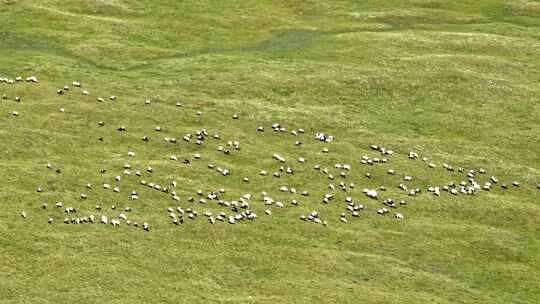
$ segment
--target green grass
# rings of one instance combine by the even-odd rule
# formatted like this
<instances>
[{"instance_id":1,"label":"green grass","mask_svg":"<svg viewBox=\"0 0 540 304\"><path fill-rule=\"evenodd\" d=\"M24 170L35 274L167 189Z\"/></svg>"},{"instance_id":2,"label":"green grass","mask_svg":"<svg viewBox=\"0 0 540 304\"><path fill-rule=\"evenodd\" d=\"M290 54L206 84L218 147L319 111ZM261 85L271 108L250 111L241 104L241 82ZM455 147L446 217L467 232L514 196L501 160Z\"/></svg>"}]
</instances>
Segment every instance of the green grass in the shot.
<instances>
[{"instance_id":1,"label":"green grass","mask_svg":"<svg viewBox=\"0 0 540 304\"><path fill-rule=\"evenodd\" d=\"M55 1L7 0L0 2L0 76L37 75L41 83L0 84L0 94L10 98L0 101L0 175L0 303L176 303L538 303L540 299L540 241L539 237L540 125L540 2L523 0L435 1L199 1L99 0ZM177 179L181 207L218 212L225 209L213 202L203 205L186 201L198 188L206 192L225 187L224 199L233 200L248 192L255 196L250 205L260 218L251 223L209 225L203 218L174 227L164 210L176 205L167 195L142 187L135 175L113 183L127 161L137 170L153 165L155 173L143 173L144 180L165 184ZM424 187L466 179L462 174L445 172L440 166L446 162L456 167L488 169L488 174L477 179L482 183L494 174L503 182L521 181L522 187L454 197L444 193L440 199L425 193L413 198L396 188L405 174L416 177L410 185ZM109 225L63 225L64 213L52 207L58 201L81 209L77 216L100 213L93 209L99 202L110 217L119 214L109 206L132 207L131 219L152 224L150 233L123 225L115 230ZM348 194L336 189L336 198L329 206L320 202L329 180L311 168L317 162L339 176L334 163L350 163L353 168L345 181L357 184ZM386 186L381 198L408 199L409 205L397 209L407 217L403 222L375 214L382 202L365 199L362 188ZM209 139L202 147L182 141L172 146L161 139L166 136L179 138L202 128L221 135L221 140ZM378 156L368 148L374 143L397 151L388 164L366 167L359 164L361 155ZM279 179L257 175L261 168L273 173L280 165L270 158L274 152L284 155L297 172ZM338 221L348 195L367 206L361 217L343 224ZM266 217L258 195L264 190L288 206ZM294 137L269 131L275 121L290 129L304 128L303 147L294 147ZM316 209L330 223L327 228L298 220L299 215ZM56 90L79 79L92 95L83 97L79 88L59 97ZM243 149L226 156L215 151L229 140L240 140ZM436 170L406 158L408 151L415 151L439 165ZM172 153L187 159L198 151L204 157L189 166L167 160ZM333 134L338 139L329 145L311 139L317 130ZM311 192L309 198L278 192L283 184ZM209 162L232 170L228 178L206 168ZM119 195L100 189L103 182L121 186ZM118 102L96 103L96 97L120 96ZM128 201L131 189L140 192L140 201ZM48 162L63 169L61 175L45 168ZM287 204L293 197L302 202L297 208ZM297 156L306 156L307 165L296 164ZM122 124L129 130L122 135L115 129ZM393 178L385 173L390 167L398 172ZM259 124L266 127L264 134L254 131ZM139 140L144 134L152 138L148 144ZM82 191L90 196L84 202L78 198ZM131 160L126 156L130 149L138 154ZM93 191L84 188L88 181L95 185ZM156 125L164 128L160 135L153 131ZM39 208L44 201L50 205L48 211ZM49 216L57 220L53 226L46 223ZM231 120L232 113L240 113L240 120ZM330 149L329 154L320 153L324 145ZM244 176L250 176L250 184L241 182ZM12 101L18 94L23 103Z\"/></svg>"}]
</instances>

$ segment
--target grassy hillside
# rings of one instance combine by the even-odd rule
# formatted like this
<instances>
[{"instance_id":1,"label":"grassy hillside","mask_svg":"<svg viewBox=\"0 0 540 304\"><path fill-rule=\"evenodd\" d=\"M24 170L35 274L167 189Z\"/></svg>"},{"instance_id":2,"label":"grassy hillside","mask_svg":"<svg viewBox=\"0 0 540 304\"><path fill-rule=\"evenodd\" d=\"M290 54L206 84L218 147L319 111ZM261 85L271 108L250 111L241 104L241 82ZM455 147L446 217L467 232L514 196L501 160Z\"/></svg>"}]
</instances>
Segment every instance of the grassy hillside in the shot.
<instances>
[{"instance_id":1,"label":"grassy hillside","mask_svg":"<svg viewBox=\"0 0 540 304\"><path fill-rule=\"evenodd\" d=\"M275 303L538 303L540 298L540 96L540 2L534 0L422 1L264 1L81 0L59 1L3 0L0 4L0 78L36 75L40 82L0 83L0 143L0 160L0 303L11 303ZM250 192L250 209L259 216L255 221L209 224L203 212L235 214L213 200L201 205L197 189L205 194L224 187L220 199L233 201ZM486 168L487 173L474 176L481 186L493 175L500 179L491 191L455 196L443 191L438 198L425 189L468 180L466 172ZM63 224L64 218L106 215L113 219L128 206L134 211L126 213L131 221L150 223L150 232L127 225ZM199 217L173 226L167 207L197 209ZM167 186L175 179L180 202L172 201L171 195L140 185L141 180ZM386 197L409 202L384 216L376 214ZM183 135L206 128L210 134L201 146L181 140ZM357 219L346 211L346 196L366 206ZM327 227L298 219L315 209L329 223ZM388 163L370 166L359 163L362 156L388 157ZM284 209L262 204L261 191L286 205ZM401 182L424 191L413 197L397 187ZM336 136L330 144L314 140L315 131ZM271 176L280 166L295 168L294 175ZM334 201L322 204L323 194L330 193L329 182L336 186ZM365 187L379 190L379 200L369 199L361 192ZM382 156L369 146L380 145L396 152L391 156ZM132 166L132 173L116 183L115 176L122 175L124 163ZM335 163L353 166L342 179ZM208 168L209 163L231 171L230 177ZM76 214L66 214L56 203L79 209ZM312 168L316 164L328 169L334 180ZM280 134L271 130L272 123L279 123L288 130ZM295 187L297 194L279 192L280 186ZM356 184L345 192L338 188L340 182ZM272 159L274 152L286 157L285 164ZM103 189L104 182L120 189L119 193ZM420 154L418 161L406 158L410 150ZM227 141L240 141L240 151L228 146ZM289 132L300 127L307 131L297 137ZM229 156L217 151L219 145L231 150ZM141 199L130 201L130 191L136 191ZM183 164L198 152L202 159ZM56 94L65 84L71 88L62 95ZM342 212L347 212L347 224L339 221ZM457 169L452 172L443 169L444 162ZM176 144L164 142L165 137L178 139ZM404 214L404 220L394 218L395 211ZM81 81L82 88L73 87L72 81ZM259 170L268 170L269 176L259 176ZM305 156L305 165L295 161ZM115 103L108 96L119 96Z\"/></svg>"}]
</instances>

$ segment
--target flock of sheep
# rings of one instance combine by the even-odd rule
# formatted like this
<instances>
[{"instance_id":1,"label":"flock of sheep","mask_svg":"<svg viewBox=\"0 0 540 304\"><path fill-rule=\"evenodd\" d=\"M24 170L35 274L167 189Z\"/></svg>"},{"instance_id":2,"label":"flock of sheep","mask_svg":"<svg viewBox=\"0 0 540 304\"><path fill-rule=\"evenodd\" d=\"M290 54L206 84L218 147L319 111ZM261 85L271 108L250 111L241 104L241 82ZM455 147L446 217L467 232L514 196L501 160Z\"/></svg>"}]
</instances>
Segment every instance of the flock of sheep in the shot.
<instances>
[{"instance_id":1,"label":"flock of sheep","mask_svg":"<svg viewBox=\"0 0 540 304\"><path fill-rule=\"evenodd\" d=\"M312 206L331 203L339 190L346 193L342 212L339 216L339 222L348 223L350 219L360 217L361 213L370 212L383 216L390 214L397 220L405 220L405 215L397 210L408 204L407 200L402 199L398 201L384 195L387 189L383 186L362 189L363 199L380 202L380 208L371 211L349 193L357 186L346 178L353 169L353 164L337 163L330 167L326 167L311 160L313 170L325 178L329 183L322 186L326 193L321 197L312 197L307 189L298 190L285 184L278 189L282 194L290 194L293 198L286 202L273 198L270 193L262 192L257 196L251 193L246 193L233 200L227 200L222 197L228 191L222 187L211 192L195 191L193 196L181 198L177 191L181 186L176 180L170 180L166 185L145 180L158 174L151 166L144 168L132 168L128 160L137 158L136 151L125 151L127 159L113 180L97 185L89 183L82 185L86 190L80 194L80 200L84 201L88 199L92 191L111 191L115 193L122 193L121 188L122 180L136 175L139 186L161 194L170 201L170 207L162 211L172 225L181 225L186 221L198 219L199 213L194 206L199 206L203 209L210 204L224 211L213 213L207 209L201 213L208 223L213 224L220 222L232 224L256 221L259 216L255 211L254 205L264 209L264 216L271 216L274 209L288 208L300 205L299 200L313 201ZM391 160L397 153L384 147L374 145L370 148L377 157L361 156L355 166L387 166L386 174L402 181L395 185L400 192L411 198L425 192L435 196L448 195L453 196L472 195L498 187L504 189L521 187L518 181L506 183L491 175L483 168L474 169L456 168L448 164L436 164L414 152L405 155L409 160L423 163L429 169L460 173L463 180L440 185L433 185L422 188L412 186L413 176L405 175L398 177L396 170L390 167ZM131 217L134 208L127 206L121 208L114 205L109 207L114 216L106 216L104 205L96 204L94 214L81 215L77 207L58 202L52 204L42 203L40 209L57 209L63 216L47 216L47 222L52 225L58 221L67 224L102 224L117 227L122 226L141 227L146 231L150 231L152 225L146 221L138 222ZM289 159L278 153L271 153L267 156L275 161L277 169L273 172L261 170L257 174L266 178L279 178L284 175L295 176L295 165L307 166L308 160L304 157ZM210 134L204 127L191 134L185 134L181 140L201 146L209 139L220 140L220 134ZM294 146L302 146L306 131L302 128L289 130L277 122L270 126L272 131L278 133L288 133L295 138ZM84 89L81 82L74 81L71 88L67 84L56 91L56 95L77 94L89 96L90 92ZM316 209L306 214L298 214L299 220L327 226L331 218L324 219ZM241 153L241 143L237 141L229 141L217 147L217 154ZM0 77L0 84L15 85L20 82L39 83L36 76L18 77L13 79ZM310 140L324 142L326 147L336 140L333 135L316 132ZM186 164L203 159L201 153L194 153L191 158L181 159L175 154L167 156L170 161L180 161ZM207 168L225 176L231 175L231 169L209 163ZM106 98L97 96L97 102L116 102L119 98L113 95ZM134 203L139 200L140 191L134 190L129 193L129 200ZM1 99L22 102L21 97L3 94ZM45 170L53 170L60 174L61 169L48 162ZM265 126L259 126L252 131L258 133L267 132ZM178 143L176 138L163 137L167 143ZM127 132L126 126L117 126L117 132ZM140 139L143 143L150 141L150 136L144 135ZM156 125L153 131L159 136L162 127ZM30 215L25 211L21 211L20 216L26 220ZM243 183L250 183L250 177L242 177ZM231 120L239 120L239 114L233 114ZM321 153L331 153L328 148L323 147ZM22 114L14 110L11 115L16 117ZM98 127L104 127L105 123L99 120ZM43 193L44 189L38 186L37 193ZM365 173L365 178L372 178L371 173ZM146 100L143 104L150 105L152 100ZM62 106L59 112L66 112ZM203 115L199 110L196 115Z\"/></svg>"}]
</instances>

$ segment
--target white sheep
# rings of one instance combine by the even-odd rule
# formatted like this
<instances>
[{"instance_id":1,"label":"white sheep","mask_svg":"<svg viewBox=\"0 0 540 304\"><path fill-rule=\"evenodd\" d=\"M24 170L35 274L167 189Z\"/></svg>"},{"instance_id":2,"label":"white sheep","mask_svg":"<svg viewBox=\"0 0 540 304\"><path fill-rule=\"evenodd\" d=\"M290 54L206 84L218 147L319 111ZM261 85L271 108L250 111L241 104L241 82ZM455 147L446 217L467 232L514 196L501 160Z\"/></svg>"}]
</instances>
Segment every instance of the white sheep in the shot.
<instances>
[{"instance_id":1,"label":"white sheep","mask_svg":"<svg viewBox=\"0 0 540 304\"><path fill-rule=\"evenodd\" d=\"M369 198L376 199L378 198L378 194L376 190L370 189L364 189L364 191L362 191L366 194L365 195L369 197Z\"/></svg>"}]
</instances>

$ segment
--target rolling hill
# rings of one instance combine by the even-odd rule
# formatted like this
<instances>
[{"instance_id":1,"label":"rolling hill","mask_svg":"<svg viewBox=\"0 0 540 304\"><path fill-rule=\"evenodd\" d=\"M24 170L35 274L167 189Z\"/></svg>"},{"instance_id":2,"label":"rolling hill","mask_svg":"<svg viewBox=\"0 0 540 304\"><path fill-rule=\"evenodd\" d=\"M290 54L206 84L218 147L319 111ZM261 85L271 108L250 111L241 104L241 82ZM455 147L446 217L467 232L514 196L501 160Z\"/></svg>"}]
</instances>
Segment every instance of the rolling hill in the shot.
<instances>
[{"instance_id":1,"label":"rolling hill","mask_svg":"<svg viewBox=\"0 0 540 304\"><path fill-rule=\"evenodd\" d=\"M527 0L299 1L48 0L5 0L0 3L0 173L0 303L327 303L539 303L540 289L540 2ZM377 191L377 199L367 197L364 189Z\"/></svg>"}]
</instances>

